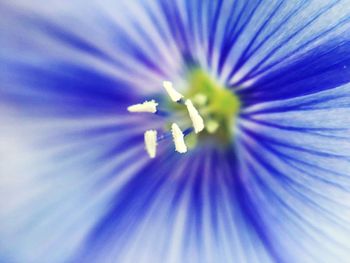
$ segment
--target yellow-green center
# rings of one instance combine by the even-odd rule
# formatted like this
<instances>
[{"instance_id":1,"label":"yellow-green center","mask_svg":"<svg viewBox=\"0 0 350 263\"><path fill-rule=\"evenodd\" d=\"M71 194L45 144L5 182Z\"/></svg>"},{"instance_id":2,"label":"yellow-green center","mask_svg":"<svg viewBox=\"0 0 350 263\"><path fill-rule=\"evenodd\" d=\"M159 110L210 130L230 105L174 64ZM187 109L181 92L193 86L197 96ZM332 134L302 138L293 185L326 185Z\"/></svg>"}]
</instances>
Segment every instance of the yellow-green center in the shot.
<instances>
[{"instance_id":1,"label":"yellow-green center","mask_svg":"<svg viewBox=\"0 0 350 263\"><path fill-rule=\"evenodd\" d=\"M212 138L214 138L217 142L225 144L230 141L233 137L235 122L240 109L241 104L239 98L230 90L225 87L220 85L204 71L199 69L193 69L188 73L187 80L187 85L186 92L184 95L186 99L191 99L197 109L204 120L205 124L205 130L198 134L193 133L185 138L189 148L195 147L197 140L202 140ZM178 105L177 110L187 110L179 106Z\"/></svg>"}]
</instances>

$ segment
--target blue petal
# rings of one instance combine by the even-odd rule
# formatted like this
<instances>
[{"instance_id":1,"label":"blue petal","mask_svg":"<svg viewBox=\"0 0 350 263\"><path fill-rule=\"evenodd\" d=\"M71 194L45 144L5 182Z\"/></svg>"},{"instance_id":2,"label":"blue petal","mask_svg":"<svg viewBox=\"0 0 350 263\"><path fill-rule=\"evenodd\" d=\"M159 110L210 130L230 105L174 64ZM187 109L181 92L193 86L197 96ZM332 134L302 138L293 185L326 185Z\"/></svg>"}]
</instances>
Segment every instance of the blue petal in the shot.
<instances>
[{"instance_id":1,"label":"blue petal","mask_svg":"<svg viewBox=\"0 0 350 263\"><path fill-rule=\"evenodd\" d=\"M259 102L285 99L307 95L329 89L336 88L350 81L350 42L342 38L338 40L333 40L329 43L323 44L301 56L292 62L271 72L257 81L250 87L238 92L247 105L259 103Z\"/></svg>"}]
</instances>

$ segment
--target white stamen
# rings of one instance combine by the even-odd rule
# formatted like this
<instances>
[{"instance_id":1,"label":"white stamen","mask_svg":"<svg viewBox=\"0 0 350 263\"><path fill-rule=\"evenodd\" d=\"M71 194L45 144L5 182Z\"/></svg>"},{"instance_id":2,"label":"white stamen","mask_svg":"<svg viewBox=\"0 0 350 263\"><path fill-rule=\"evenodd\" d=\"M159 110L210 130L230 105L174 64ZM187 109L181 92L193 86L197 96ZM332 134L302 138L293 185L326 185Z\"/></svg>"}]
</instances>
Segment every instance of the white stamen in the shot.
<instances>
[{"instance_id":1,"label":"white stamen","mask_svg":"<svg viewBox=\"0 0 350 263\"><path fill-rule=\"evenodd\" d=\"M204 122L202 118L197 110L194 106L190 99L186 100L185 105L186 105L192 122L195 132L196 133L197 133L201 132L204 128Z\"/></svg>"},{"instance_id":2,"label":"white stamen","mask_svg":"<svg viewBox=\"0 0 350 263\"><path fill-rule=\"evenodd\" d=\"M184 135L180 128L179 127L176 123L173 123L172 126L172 133L175 146L175 150L180 153L186 153L187 151L187 147L184 140Z\"/></svg>"},{"instance_id":3,"label":"white stamen","mask_svg":"<svg viewBox=\"0 0 350 263\"><path fill-rule=\"evenodd\" d=\"M156 154L157 140L157 131L155 130L148 130L144 133L144 137L145 145L146 149L150 157L151 158L155 158Z\"/></svg>"},{"instance_id":4,"label":"white stamen","mask_svg":"<svg viewBox=\"0 0 350 263\"><path fill-rule=\"evenodd\" d=\"M163 86L170 97L172 101L176 102L182 99L184 96L177 91L173 88L173 84L169 81L164 81L163 84Z\"/></svg>"},{"instance_id":5,"label":"white stamen","mask_svg":"<svg viewBox=\"0 0 350 263\"><path fill-rule=\"evenodd\" d=\"M137 104L129 106L127 109L130 112L146 112L155 113L157 110L158 103L153 100L149 101L146 101L141 104Z\"/></svg>"}]
</instances>

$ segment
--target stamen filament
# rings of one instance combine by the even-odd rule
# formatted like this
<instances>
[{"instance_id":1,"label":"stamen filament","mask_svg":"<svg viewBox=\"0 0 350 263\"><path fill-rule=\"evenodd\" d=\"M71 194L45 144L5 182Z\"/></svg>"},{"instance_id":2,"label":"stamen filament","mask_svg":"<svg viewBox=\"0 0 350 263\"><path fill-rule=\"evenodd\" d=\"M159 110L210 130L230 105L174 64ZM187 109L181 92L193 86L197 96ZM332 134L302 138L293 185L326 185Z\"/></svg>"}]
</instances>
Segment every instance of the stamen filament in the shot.
<instances>
[{"instance_id":1,"label":"stamen filament","mask_svg":"<svg viewBox=\"0 0 350 263\"><path fill-rule=\"evenodd\" d=\"M167 139L172 137L172 132L166 132L158 136L157 141L158 142L160 142ZM193 132L193 128L192 127L185 129L183 132L184 137L185 137Z\"/></svg>"},{"instance_id":2,"label":"stamen filament","mask_svg":"<svg viewBox=\"0 0 350 263\"><path fill-rule=\"evenodd\" d=\"M158 109L157 110L155 113L156 115L164 117L167 117L171 115L171 113L167 111Z\"/></svg>"},{"instance_id":3,"label":"stamen filament","mask_svg":"<svg viewBox=\"0 0 350 263\"><path fill-rule=\"evenodd\" d=\"M193 132L193 128L191 127L186 129L185 129L183 133L185 137Z\"/></svg>"},{"instance_id":4,"label":"stamen filament","mask_svg":"<svg viewBox=\"0 0 350 263\"><path fill-rule=\"evenodd\" d=\"M159 142L160 142L169 138L172 137L172 133L170 132L166 132L162 134L157 138L158 143Z\"/></svg>"}]
</instances>

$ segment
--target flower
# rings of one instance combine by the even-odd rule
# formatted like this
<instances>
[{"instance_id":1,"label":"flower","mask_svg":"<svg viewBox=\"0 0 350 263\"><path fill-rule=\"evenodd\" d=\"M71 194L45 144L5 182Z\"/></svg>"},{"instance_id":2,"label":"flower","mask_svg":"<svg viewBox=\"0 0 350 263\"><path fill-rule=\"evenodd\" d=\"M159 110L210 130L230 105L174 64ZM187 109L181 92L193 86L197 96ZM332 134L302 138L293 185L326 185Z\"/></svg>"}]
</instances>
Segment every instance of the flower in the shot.
<instances>
[{"instance_id":1,"label":"flower","mask_svg":"<svg viewBox=\"0 0 350 263\"><path fill-rule=\"evenodd\" d=\"M0 140L0 262L38 263L67 262L188 262L192 263L261 262L347 262L349 257L350 143L350 83L350 7L347 1L296 0L292 1L225 0L209 1L190 0L74 1L5 1L0 4L1 33ZM179 92L195 103L206 124L206 130L198 134L190 132L191 122L185 107L171 103L162 86L163 81L171 81ZM188 153L176 154L169 130L173 120L184 132ZM152 100L165 108L158 114L132 114L127 111L128 106ZM149 159L144 147L144 131L163 132L157 143L157 158Z\"/></svg>"}]
</instances>

